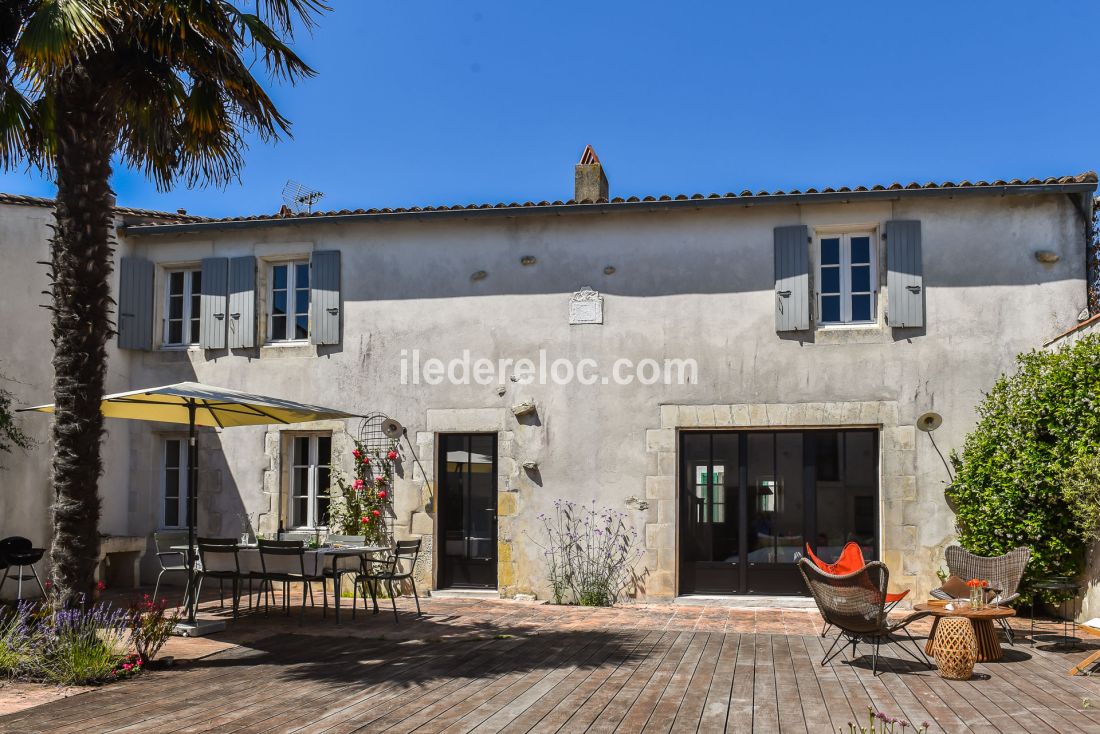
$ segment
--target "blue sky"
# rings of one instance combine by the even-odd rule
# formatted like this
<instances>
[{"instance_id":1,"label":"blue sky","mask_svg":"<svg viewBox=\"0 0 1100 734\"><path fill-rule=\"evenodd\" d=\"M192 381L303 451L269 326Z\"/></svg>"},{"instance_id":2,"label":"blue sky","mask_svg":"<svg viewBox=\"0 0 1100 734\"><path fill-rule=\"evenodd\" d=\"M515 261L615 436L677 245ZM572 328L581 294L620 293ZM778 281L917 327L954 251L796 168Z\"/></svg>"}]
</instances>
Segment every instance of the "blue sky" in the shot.
<instances>
[{"instance_id":1,"label":"blue sky","mask_svg":"<svg viewBox=\"0 0 1100 734\"><path fill-rule=\"evenodd\" d=\"M311 36L301 35L296 48L320 74L295 88L274 86L272 95L294 123L294 137L272 146L252 140L239 186L159 192L138 174L118 169L113 182L121 204L216 215L276 212L283 183L290 178L326 192L321 209L570 198L573 166L587 142L595 147L607 170L613 195L782 189L905 181L985 179L1073 174L1100 166L1100 105L1094 57L1100 2L881 2L813 3L369 2L330 0L335 7ZM0 191L50 196L51 182L21 170L0 174Z\"/></svg>"}]
</instances>

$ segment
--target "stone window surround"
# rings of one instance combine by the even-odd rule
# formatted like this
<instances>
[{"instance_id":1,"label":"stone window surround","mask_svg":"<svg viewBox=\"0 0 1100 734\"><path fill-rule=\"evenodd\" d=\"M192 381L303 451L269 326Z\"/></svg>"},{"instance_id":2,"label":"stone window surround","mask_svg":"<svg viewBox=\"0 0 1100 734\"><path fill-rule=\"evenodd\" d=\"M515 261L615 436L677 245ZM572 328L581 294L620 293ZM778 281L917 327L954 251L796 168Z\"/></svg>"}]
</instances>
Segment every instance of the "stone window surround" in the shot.
<instances>
[{"instance_id":1,"label":"stone window surround","mask_svg":"<svg viewBox=\"0 0 1100 734\"><path fill-rule=\"evenodd\" d=\"M290 435L299 435L330 433L332 440L331 448L332 464L335 471L348 475L353 471L351 455L354 445L354 436L349 432L347 423L342 420L326 420L290 425L274 424L269 426L264 439L265 455L268 461L268 468L263 471L262 490L268 501L268 507L258 515L254 531L273 537L279 526L282 512L289 512L289 506L282 501L289 494L289 463L282 461L282 455L287 449Z\"/></svg>"},{"instance_id":2,"label":"stone window surround","mask_svg":"<svg viewBox=\"0 0 1100 734\"><path fill-rule=\"evenodd\" d=\"M649 471L645 479L646 498L650 505L644 536L645 550L644 564L649 573L645 597L652 600L673 598L679 594L678 523L678 438L681 429L779 429L876 428L880 430L879 466L879 542L881 560L896 573L891 578L892 587L913 587L921 571L916 567L917 525L904 523L906 517L913 517L916 504L916 455L914 426L899 425L899 404L895 401L846 401L840 402L727 404L717 405L661 404L659 428L646 429L645 439Z\"/></svg>"}]
</instances>

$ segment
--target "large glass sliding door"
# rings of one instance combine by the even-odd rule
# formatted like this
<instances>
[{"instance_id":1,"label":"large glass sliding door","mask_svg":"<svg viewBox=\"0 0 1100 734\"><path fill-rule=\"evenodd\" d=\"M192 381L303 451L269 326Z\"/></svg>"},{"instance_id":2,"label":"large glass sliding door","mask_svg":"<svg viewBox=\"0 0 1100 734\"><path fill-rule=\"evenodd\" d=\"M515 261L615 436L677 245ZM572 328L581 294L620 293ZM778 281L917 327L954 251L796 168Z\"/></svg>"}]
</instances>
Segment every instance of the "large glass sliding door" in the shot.
<instances>
[{"instance_id":1,"label":"large glass sliding door","mask_svg":"<svg viewBox=\"0 0 1100 734\"><path fill-rule=\"evenodd\" d=\"M870 429L849 430L685 432L681 434L680 588L682 593L743 594L806 594L797 566L807 543L826 559L834 559L847 540L859 542L868 558L876 557L878 485L877 431Z\"/></svg>"}]
</instances>

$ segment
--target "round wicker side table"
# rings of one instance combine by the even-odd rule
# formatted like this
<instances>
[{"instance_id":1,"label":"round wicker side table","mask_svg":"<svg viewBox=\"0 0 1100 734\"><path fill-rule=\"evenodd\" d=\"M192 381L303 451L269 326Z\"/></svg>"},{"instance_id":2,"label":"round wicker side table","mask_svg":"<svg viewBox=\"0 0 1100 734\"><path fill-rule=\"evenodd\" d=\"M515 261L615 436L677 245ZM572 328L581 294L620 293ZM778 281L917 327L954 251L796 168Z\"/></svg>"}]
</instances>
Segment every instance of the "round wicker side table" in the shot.
<instances>
[{"instance_id":1,"label":"round wicker side table","mask_svg":"<svg viewBox=\"0 0 1100 734\"><path fill-rule=\"evenodd\" d=\"M969 680L978 657L978 645L974 630L970 620L964 617L947 617L940 620L935 637L935 655L940 677L953 680Z\"/></svg>"}]
</instances>

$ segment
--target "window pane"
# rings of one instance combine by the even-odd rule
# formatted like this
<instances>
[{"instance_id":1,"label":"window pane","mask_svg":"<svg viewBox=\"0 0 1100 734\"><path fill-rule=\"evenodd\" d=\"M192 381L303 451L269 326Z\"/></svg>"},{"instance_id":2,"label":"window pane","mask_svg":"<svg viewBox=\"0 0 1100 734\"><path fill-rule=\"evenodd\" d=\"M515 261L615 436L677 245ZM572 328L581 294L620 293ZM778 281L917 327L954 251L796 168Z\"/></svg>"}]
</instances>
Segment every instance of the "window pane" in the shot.
<instances>
[{"instance_id":1,"label":"window pane","mask_svg":"<svg viewBox=\"0 0 1100 734\"><path fill-rule=\"evenodd\" d=\"M318 497L317 502L316 514L318 526L327 526L329 519L329 499L322 497Z\"/></svg>"},{"instance_id":2,"label":"window pane","mask_svg":"<svg viewBox=\"0 0 1100 734\"><path fill-rule=\"evenodd\" d=\"M164 518L163 523L165 527L176 527L180 525L179 514L179 499L166 499L164 505Z\"/></svg>"},{"instance_id":3,"label":"window pane","mask_svg":"<svg viewBox=\"0 0 1100 734\"><path fill-rule=\"evenodd\" d=\"M294 448L294 465L308 465L309 461L309 444L310 440L308 436L298 436L294 438L295 445Z\"/></svg>"},{"instance_id":4,"label":"window pane","mask_svg":"<svg viewBox=\"0 0 1100 734\"><path fill-rule=\"evenodd\" d=\"M861 292L868 292L871 290L870 267L866 265L854 266L851 271L852 282L851 287L852 292L856 293Z\"/></svg>"},{"instance_id":5,"label":"window pane","mask_svg":"<svg viewBox=\"0 0 1100 734\"><path fill-rule=\"evenodd\" d=\"M295 283L295 287L298 289L308 289L309 285L309 265L306 263L296 264Z\"/></svg>"},{"instance_id":6,"label":"window pane","mask_svg":"<svg viewBox=\"0 0 1100 734\"><path fill-rule=\"evenodd\" d=\"M870 238L865 236L851 238L851 261L854 263L870 263Z\"/></svg>"},{"instance_id":7,"label":"window pane","mask_svg":"<svg viewBox=\"0 0 1100 734\"><path fill-rule=\"evenodd\" d=\"M180 467L180 441L176 440L167 440L165 443L165 467Z\"/></svg>"},{"instance_id":8,"label":"window pane","mask_svg":"<svg viewBox=\"0 0 1100 734\"><path fill-rule=\"evenodd\" d=\"M822 280L821 287L821 293L840 293L840 269L837 267L822 268L821 275Z\"/></svg>"},{"instance_id":9,"label":"window pane","mask_svg":"<svg viewBox=\"0 0 1100 734\"><path fill-rule=\"evenodd\" d=\"M274 289L287 289L287 265L278 265L272 268Z\"/></svg>"},{"instance_id":10,"label":"window pane","mask_svg":"<svg viewBox=\"0 0 1100 734\"><path fill-rule=\"evenodd\" d=\"M293 504L293 522L295 526L305 526L308 521L307 508L308 510L308 497L296 498Z\"/></svg>"},{"instance_id":11,"label":"window pane","mask_svg":"<svg viewBox=\"0 0 1100 734\"><path fill-rule=\"evenodd\" d=\"M184 274L181 272L174 272L169 274L169 291L170 295L183 295Z\"/></svg>"},{"instance_id":12,"label":"window pane","mask_svg":"<svg viewBox=\"0 0 1100 734\"><path fill-rule=\"evenodd\" d=\"M823 322L840 322L840 296L832 295L834 296L823 296L821 300L822 302L822 313L821 318Z\"/></svg>"},{"instance_id":13,"label":"window pane","mask_svg":"<svg viewBox=\"0 0 1100 734\"><path fill-rule=\"evenodd\" d=\"M331 463L331 436L321 436L317 438L318 452L318 466L328 467Z\"/></svg>"},{"instance_id":14,"label":"window pane","mask_svg":"<svg viewBox=\"0 0 1100 734\"><path fill-rule=\"evenodd\" d=\"M852 297L852 317L853 321L867 321L871 320L871 295L856 295Z\"/></svg>"},{"instance_id":15,"label":"window pane","mask_svg":"<svg viewBox=\"0 0 1100 734\"><path fill-rule=\"evenodd\" d=\"M181 319L183 316L183 298L174 296L169 299L168 307L169 311L168 315L169 319Z\"/></svg>"},{"instance_id":16,"label":"window pane","mask_svg":"<svg viewBox=\"0 0 1100 734\"><path fill-rule=\"evenodd\" d=\"M307 314L309 307L309 290L297 290L295 293L295 314Z\"/></svg>"},{"instance_id":17,"label":"window pane","mask_svg":"<svg viewBox=\"0 0 1100 734\"><path fill-rule=\"evenodd\" d=\"M200 341L200 319L192 319L190 326L190 344L198 344Z\"/></svg>"},{"instance_id":18,"label":"window pane","mask_svg":"<svg viewBox=\"0 0 1100 734\"><path fill-rule=\"evenodd\" d=\"M281 315L286 314L287 302L287 293L284 291L274 291L273 296L272 312L276 315Z\"/></svg>"},{"instance_id":19,"label":"window pane","mask_svg":"<svg viewBox=\"0 0 1100 734\"><path fill-rule=\"evenodd\" d=\"M840 238L824 238L821 242L821 260L822 264L840 264Z\"/></svg>"},{"instance_id":20,"label":"window pane","mask_svg":"<svg viewBox=\"0 0 1100 734\"><path fill-rule=\"evenodd\" d=\"M300 340L304 340L308 338L308 317L305 315L300 315L295 318L295 332L294 339Z\"/></svg>"},{"instance_id":21,"label":"window pane","mask_svg":"<svg viewBox=\"0 0 1100 734\"><path fill-rule=\"evenodd\" d=\"M318 495L328 495L330 488L330 468L326 465L322 466L319 466L317 470L317 491Z\"/></svg>"},{"instance_id":22,"label":"window pane","mask_svg":"<svg viewBox=\"0 0 1100 734\"><path fill-rule=\"evenodd\" d=\"M196 295L201 294L201 277L202 279L201 269L196 271L192 271L191 276L191 294Z\"/></svg>"},{"instance_id":23,"label":"window pane","mask_svg":"<svg viewBox=\"0 0 1100 734\"><path fill-rule=\"evenodd\" d=\"M272 333L270 338L273 340L286 340L286 316L274 316L272 320Z\"/></svg>"},{"instance_id":24,"label":"window pane","mask_svg":"<svg viewBox=\"0 0 1100 734\"><path fill-rule=\"evenodd\" d=\"M294 496L304 496L308 494L308 478L309 468L304 467L295 467L293 470L292 483L293 481L293 492Z\"/></svg>"},{"instance_id":25,"label":"window pane","mask_svg":"<svg viewBox=\"0 0 1100 734\"><path fill-rule=\"evenodd\" d=\"M168 338L168 343L173 344L181 344L183 340L183 325L182 321L169 321Z\"/></svg>"}]
</instances>

